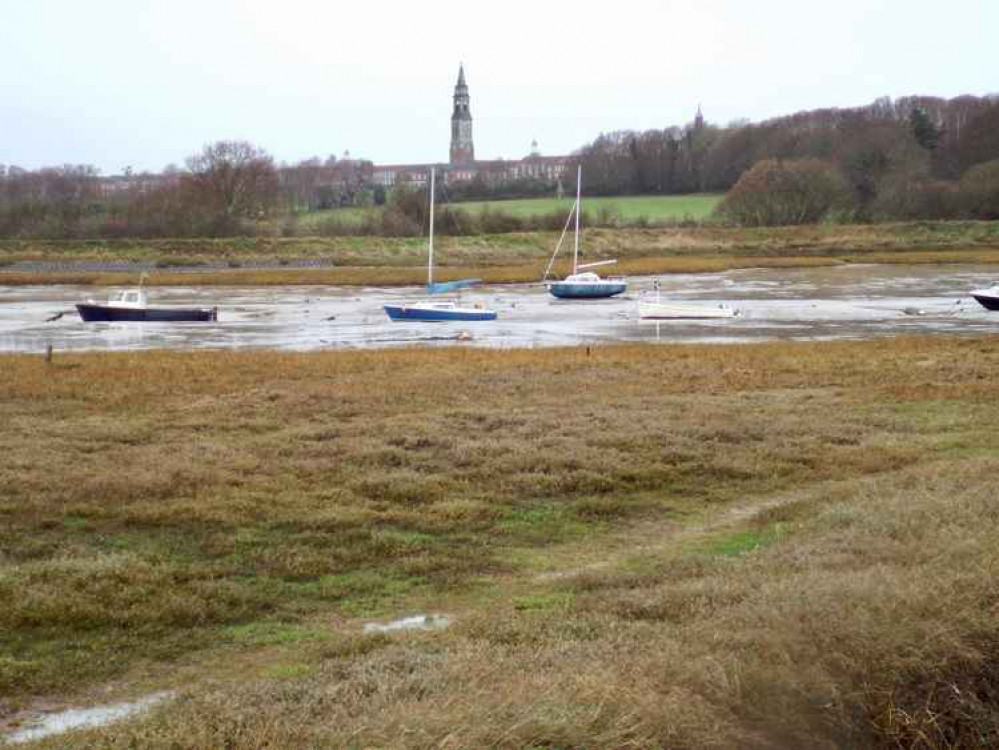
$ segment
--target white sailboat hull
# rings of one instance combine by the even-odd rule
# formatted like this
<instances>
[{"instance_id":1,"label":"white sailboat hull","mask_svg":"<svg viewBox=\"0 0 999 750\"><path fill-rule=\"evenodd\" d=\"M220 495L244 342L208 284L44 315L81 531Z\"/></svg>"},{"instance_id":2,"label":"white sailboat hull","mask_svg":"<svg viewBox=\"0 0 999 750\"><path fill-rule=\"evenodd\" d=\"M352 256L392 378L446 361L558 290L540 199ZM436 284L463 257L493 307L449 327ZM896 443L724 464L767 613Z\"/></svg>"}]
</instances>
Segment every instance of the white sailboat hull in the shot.
<instances>
[{"instance_id":1,"label":"white sailboat hull","mask_svg":"<svg viewBox=\"0 0 999 750\"><path fill-rule=\"evenodd\" d=\"M711 306L692 303L645 301L638 301L638 317L642 320L702 319L716 319L733 318L739 314L737 310L726 305Z\"/></svg>"}]
</instances>

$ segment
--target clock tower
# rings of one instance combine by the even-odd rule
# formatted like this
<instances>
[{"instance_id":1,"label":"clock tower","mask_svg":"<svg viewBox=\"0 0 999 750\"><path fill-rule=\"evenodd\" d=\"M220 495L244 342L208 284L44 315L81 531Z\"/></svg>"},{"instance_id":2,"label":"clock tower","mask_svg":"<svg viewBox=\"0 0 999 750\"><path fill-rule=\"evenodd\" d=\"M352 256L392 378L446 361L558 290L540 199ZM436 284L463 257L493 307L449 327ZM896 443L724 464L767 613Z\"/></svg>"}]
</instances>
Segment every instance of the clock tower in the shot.
<instances>
[{"instance_id":1,"label":"clock tower","mask_svg":"<svg viewBox=\"0 0 999 750\"><path fill-rule=\"evenodd\" d=\"M450 164L456 166L468 165L474 162L474 148L472 134L472 117L470 113L470 99L462 65L459 69L459 74L453 97L454 107L451 122Z\"/></svg>"}]
</instances>

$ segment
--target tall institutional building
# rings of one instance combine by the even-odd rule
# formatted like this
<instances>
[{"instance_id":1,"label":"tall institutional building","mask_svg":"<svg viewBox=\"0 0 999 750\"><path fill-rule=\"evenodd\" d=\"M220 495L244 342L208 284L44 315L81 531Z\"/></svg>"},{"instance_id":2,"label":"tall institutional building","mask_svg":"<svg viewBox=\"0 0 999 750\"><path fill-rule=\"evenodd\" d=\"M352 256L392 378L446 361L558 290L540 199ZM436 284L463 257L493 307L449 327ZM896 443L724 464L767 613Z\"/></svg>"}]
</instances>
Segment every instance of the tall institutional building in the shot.
<instances>
[{"instance_id":1,"label":"tall institutional building","mask_svg":"<svg viewBox=\"0 0 999 750\"><path fill-rule=\"evenodd\" d=\"M464 67L460 66L453 96L449 161L445 164L378 165L373 168L372 179L374 183L389 187L399 184L422 185L429 181L429 172L432 167L438 170L438 174L446 181L455 182L482 179L493 185L520 179L533 179L556 180L565 172L568 157L542 157L535 141L531 143L531 151L526 157L514 160L475 160L469 88L466 81Z\"/></svg>"},{"instance_id":2,"label":"tall institutional building","mask_svg":"<svg viewBox=\"0 0 999 750\"><path fill-rule=\"evenodd\" d=\"M463 66L460 66L458 79L453 96L454 106L451 123L450 165L465 166L474 162L474 147L472 133L472 117L470 111L470 99L464 73Z\"/></svg>"}]
</instances>

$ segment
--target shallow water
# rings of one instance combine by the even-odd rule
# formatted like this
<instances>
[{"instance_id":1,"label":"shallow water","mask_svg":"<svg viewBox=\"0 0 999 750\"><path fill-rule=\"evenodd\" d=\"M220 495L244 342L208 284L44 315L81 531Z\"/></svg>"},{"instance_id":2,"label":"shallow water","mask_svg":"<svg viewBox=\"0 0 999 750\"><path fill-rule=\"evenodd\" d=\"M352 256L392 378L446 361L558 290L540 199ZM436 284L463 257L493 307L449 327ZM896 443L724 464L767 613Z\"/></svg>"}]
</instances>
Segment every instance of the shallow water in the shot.
<instances>
[{"instance_id":1,"label":"shallow water","mask_svg":"<svg viewBox=\"0 0 999 750\"><path fill-rule=\"evenodd\" d=\"M435 630L447 628L452 623L452 618L446 615L432 614L428 615L418 615L406 617L386 623L368 623L363 626L363 633L381 633L411 630Z\"/></svg>"},{"instance_id":2,"label":"shallow water","mask_svg":"<svg viewBox=\"0 0 999 750\"><path fill-rule=\"evenodd\" d=\"M100 727L141 713L172 696L172 692L162 692L152 694L134 702L124 702L84 709L69 709L38 717L28 721L26 725L4 737L0 737L0 743L18 744L31 741L77 729Z\"/></svg>"},{"instance_id":3,"label":"shallow water","mask_svg":"<svg viewBox=\"0 0 999 750\"><path fill-rule=\"evenodd\" d=\"M0 287L0 352L42 352L50 344L56 351L225 348L274 348L300 351L330 348L375 348L410 344L502 347L551 346L618 341L715 341L863 339L909 333L981 334L999 331L999 313L989 313L968 295L970 289L993 285L999 277L996 267L967 265L928 266L846 265L837 267L800 269L751 269L712 274L674 274L660 277L663 298L709 305L727 303L742 312L736 319L639 322L635 313L639 292L651 290L652 277L632 277L627 295L609 300L577 301L554 300L540 285L485 286L463 293L462 303L488 306L499 311L498 321L475 323L392 323L383 312L382 305L420 299L422 290L414 288L270 287L151 288L152 305L220 307L218 323L81 323L72 305L89 297L105 298L104 290L66 286ZM64 311L58 321L45 320Z\"/></svg>"}]
</instances>

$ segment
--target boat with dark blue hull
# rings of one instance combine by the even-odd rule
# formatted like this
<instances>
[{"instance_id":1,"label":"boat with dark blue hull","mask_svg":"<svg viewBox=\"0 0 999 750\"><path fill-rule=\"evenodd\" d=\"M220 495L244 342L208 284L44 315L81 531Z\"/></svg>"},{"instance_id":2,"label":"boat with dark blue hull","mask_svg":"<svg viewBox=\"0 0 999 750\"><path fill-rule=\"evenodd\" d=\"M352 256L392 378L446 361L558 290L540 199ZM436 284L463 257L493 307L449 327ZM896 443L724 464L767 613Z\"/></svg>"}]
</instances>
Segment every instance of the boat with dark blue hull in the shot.
<instances>
[{"instance_id":1,"label":"boat with dark blue hull","mask_svg":"<svg viewBox=\"0 0 999 750\"><path fill-rule=\"evenodd\" d=\"M572 273L561 281L545 281L546 288L554 297L562 299L599 299L612 297L627 291L627 282L621 277L611 277L603 280L597 273L582 270L616 263L616 260L608 260L579 265L579 248L581 197L581 167L577 167L577 191L576 200L567 218L565 226L544 274L543 280L547 279L567 232L570 220L575 216L573 262Z\"/></svg>"},{"instance_id":2,"label":"boat with dark blue hull","mask_svg":"<svg viewBox=\"0 0 999 750\"><path fill-rule=\"evenodd\" d=\"M218 320L218 308L191 308L149 307L145 290L141 288L122 291L112 296L105 305L92 300L75 305L83 322L180 322L184 321L213 322Z\"/></svg>"},{"instance_id":3,"label":"boat with dark blue hull","mask_svg":"<svg viewBox=\"0 0 999 750\"><path fill-rule=\"evenodd\" d=\"M496 320L497 312L478 306L473 307L461 306L453 301L428 299L401 305L382 305L390 320L398 322L411 321L436 322L459 321L470 322ZM456 291L475 284L480 279L466 279L449 282L433 282L433 250L435 170L431 169L429 209L428 262L428 276L426 290L428 295Z\"/></svg>"},{"instance_id":4,"label":"boat with dark blue hull","mask_svg":"<svg viewBox=\"0 0 999 750\"><path fill-rule=\"evenodd\" d=\"M973 290L970 295L984 307L989 310L995 311L999 310L999 284L987 289Z\"/></svg>"}]
</instances>

